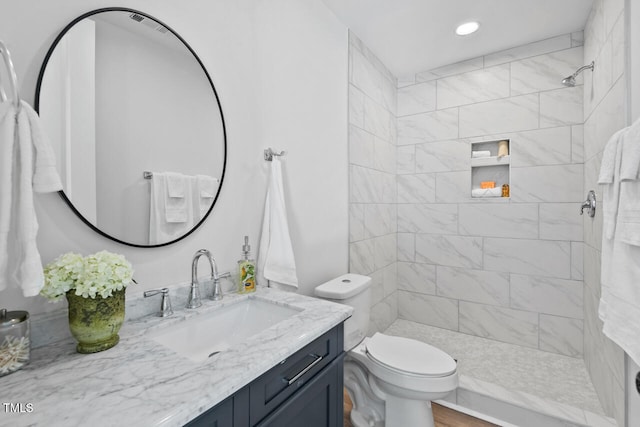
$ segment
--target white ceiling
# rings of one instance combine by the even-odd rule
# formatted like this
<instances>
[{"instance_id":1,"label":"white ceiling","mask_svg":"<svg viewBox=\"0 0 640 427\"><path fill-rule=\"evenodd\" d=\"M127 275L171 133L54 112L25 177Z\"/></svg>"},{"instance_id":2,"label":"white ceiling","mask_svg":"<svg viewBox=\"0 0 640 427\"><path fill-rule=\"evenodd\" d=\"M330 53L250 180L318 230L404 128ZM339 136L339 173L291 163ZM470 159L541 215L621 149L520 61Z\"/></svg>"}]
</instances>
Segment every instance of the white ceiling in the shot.
<instances>
[{"instance_id":1,"label":"white ceiling","mask_svg":"<svg viewBox=\"0 0 640 427\"><path fill-rule=\"evenodd\" d=\"M441 66L559 35L583 30L594 0L323 0L339 19L361 39L398 78ZM480 31L466 37L457 36L454 31L457 25L468 20L475 20L481 23Z\"/></svg>"}]
</instances>

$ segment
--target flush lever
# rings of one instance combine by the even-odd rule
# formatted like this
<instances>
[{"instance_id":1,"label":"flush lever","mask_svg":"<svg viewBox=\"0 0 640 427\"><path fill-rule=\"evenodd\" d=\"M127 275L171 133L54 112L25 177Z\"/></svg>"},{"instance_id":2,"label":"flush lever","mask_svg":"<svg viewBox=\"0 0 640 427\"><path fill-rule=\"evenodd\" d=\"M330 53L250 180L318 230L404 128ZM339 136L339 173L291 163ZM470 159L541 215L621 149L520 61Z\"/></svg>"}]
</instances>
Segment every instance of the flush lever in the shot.
<instances>
[{"instance_id":1,"label":"flush lever","mask_svg":"<svg viewBox=\"0 0 640 427\"><path fill-rule=\"evenodd\" d=\"M587 213L592 219L595 215L596 211L596 194L594 190L590 190L588 193L587 198L581 205L580 214L583 215L585 209L587 209Z\"/></svg>"}]
</instances>

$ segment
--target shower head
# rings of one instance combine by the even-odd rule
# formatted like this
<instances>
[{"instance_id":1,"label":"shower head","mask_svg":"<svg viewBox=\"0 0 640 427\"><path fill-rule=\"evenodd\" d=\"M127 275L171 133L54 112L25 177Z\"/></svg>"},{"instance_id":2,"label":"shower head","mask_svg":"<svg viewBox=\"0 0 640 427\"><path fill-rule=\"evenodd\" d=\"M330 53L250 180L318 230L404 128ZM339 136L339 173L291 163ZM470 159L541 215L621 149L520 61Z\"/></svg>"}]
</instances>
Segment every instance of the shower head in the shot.
<instances>
[{"instance_id":1,"label":"shower head","mask_svg":"<svg viewBox=\"0 0 640 427\"><path fill-rule=\"evenodd\" d=\"M569 76L563 79L562 82L563 85L569 87L574 87L576 83L576 77L583 71L587 69L589 69L593 71L594 67L594 62L593 60L590 64L580 67L576 72Z\"/></svg>"}]
</instances>

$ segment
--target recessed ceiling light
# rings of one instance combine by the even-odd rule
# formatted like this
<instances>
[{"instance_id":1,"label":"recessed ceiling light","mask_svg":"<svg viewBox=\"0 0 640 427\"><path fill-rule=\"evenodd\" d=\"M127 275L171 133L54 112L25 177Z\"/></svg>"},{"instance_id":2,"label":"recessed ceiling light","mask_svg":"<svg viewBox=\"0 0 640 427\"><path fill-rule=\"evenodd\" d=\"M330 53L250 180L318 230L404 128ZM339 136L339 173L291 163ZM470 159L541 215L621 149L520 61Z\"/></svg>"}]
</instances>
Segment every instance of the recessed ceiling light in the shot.
<instances>
[{"instance_id":1,"label":"recessed ceiling light","mask_svg":"<svg viewBox=\"0 0 640 427\"><path fill-rule=\"evenodd\" d=\"M463 36L471 34L475 32L479 29L479 23L475 21L469 21L471 22L467 22L460 25L456 28L456 34Z\"/></svg>"}]
</instances>

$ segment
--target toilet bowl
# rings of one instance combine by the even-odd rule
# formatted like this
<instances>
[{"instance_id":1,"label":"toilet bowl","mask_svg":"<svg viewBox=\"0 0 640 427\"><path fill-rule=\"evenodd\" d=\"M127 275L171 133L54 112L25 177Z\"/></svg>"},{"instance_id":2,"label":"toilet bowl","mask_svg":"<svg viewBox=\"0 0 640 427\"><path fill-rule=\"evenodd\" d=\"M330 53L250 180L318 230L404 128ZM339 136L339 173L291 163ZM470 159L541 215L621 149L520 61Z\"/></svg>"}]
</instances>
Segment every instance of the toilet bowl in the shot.
<instances>
[{"instance_id":1,"label":"toilet bowl","mask_svg":"<svg viewBox=\"0 0 640 427\"><path fill-rule=\"evenodd\" d=\"M315 294L319 297L354 307L354 314L344 324L344 349L347 353L344 366L345 378L344 383L353 403L351 422L356 427L405 427L434 427L431 406L431 400L443 398L457 388L458 378L456 363L452 357L438 348L416 340L377 333L370 337L365 337L369 324L370 300L370 278L362 275L346 274L316 287Z\"/></svg>"}]
</instances>

